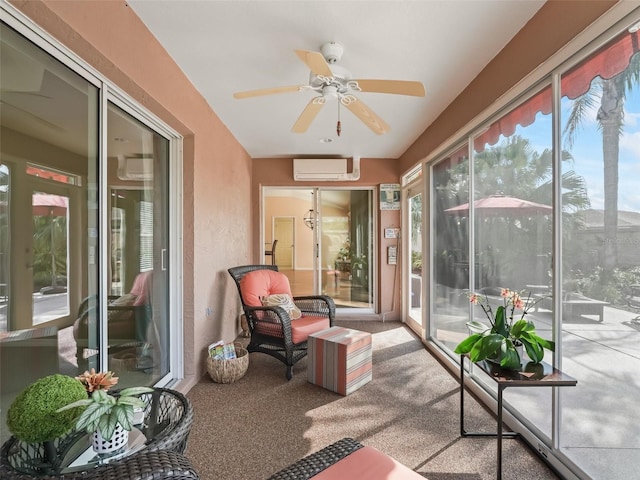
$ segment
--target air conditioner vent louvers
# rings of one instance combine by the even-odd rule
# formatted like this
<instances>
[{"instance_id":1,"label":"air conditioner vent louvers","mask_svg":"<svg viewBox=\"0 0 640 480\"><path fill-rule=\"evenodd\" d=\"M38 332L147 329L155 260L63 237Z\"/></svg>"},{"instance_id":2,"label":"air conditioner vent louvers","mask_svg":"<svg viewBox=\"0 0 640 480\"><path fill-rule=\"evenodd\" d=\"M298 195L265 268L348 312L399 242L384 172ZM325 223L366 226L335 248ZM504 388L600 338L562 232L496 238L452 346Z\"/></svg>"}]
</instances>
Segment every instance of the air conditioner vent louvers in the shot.
<instances>
[{"instance_id":1,"label":"air conditioner vent louvers","mask_svg":"<svg viewBox=\"0 0 640 480\"><path fill-rule=\"evenodd\" d=\"M295 181L357 181L360 177L360 157L354 157L352 163L352 172L347 172L347 158L338 158L294 159L293 164L293 176Z\"/></svg>"}]
</instances>

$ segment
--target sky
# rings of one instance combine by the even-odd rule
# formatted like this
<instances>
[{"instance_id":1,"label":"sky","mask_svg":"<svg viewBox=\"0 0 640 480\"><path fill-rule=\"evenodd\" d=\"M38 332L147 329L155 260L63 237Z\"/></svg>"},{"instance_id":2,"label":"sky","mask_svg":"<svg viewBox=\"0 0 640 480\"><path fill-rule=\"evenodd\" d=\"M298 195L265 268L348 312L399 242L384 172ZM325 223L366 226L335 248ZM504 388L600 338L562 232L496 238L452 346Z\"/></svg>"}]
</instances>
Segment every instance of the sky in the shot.
<instances>
[{"instance_id":1,"label":"sky","mask_svg":"<svg viewBox=\"0 0 640 480\"><path fill-rule=\"evenodd\" d=\"M619 145L619 179L618 210L640 212L640 84L627 96L625 104L624 126ZM597 107L590 111L582 124L571 151L575 161L574 167L576 172L585 178L592 209L604 209L603 165L602 154L602 133L598 128L596 119ZM568 102L563 102L563 111L564 105Z\"/></svg>"},{"instance_id":2,"label":"sky","mask_svg":"<svg viewBox=\"0 0 640 480\"><path fill-rule=\"evenodd\" d=\"M640 212L640 83L633 90L627 93L625 105L624 126L619 145L619 177L618 210ZM570 151L574 159L573 170L584 178L587 186L587 192L593 209L604 210L604 193L602 147L602 134L598 127L596 117L598 105L596 105L585 116L577 132L573 146L569 150L565 144L564 148ZM526 127L518 126L515 133L529 139L532 147L540 153L547 148L551 148L551 116L538 113L534 123ZM561 104L561 118L566 119L570 106L570 100L563 98Z\"/></svg>"}]
</instances>

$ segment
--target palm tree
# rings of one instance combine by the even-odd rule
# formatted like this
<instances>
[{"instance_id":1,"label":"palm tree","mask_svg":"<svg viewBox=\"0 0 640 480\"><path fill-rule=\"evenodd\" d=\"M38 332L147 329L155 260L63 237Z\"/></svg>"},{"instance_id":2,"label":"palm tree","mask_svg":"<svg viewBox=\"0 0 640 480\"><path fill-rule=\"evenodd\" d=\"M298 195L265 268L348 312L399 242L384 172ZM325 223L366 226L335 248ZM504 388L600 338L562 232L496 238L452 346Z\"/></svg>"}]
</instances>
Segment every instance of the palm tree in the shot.
<instances>
[{"instance_id":1,"label":"palm tree","mask_svg":"<svg viewBox=\"0 0 640 480\"><path fill-rule=\"evenodd\" d=\"M498 144L475 154L474 161L475 190L473 198L477 199L500 193L547 205L552 197L553 181L552 151L548 148L539 153L532 146L530 140L520 135L513 135L504 139ZM482 219L485 233L491 232L491 248L482 249L488 266L492 264L494 255L501 255L507 268L519 268L519 259L531 256L532 252L545 253L551 251L551 234L552 222L547 218L519 216ZM562 199L563 211L562 218L565 231L572 231L581 228L582 215L578 214L590 207L584 178L576 174L572 167L573 159L569 152L562 151L562 163L568 167L563 175L563 186ZM465 195L459 195L468 188L468 164L464 162L449 170L438 189L449 197L446 208L468 201ZM438 232L458 231L461 227L455 223L460 221L441 210ZM444 239L439 245L457 245L450 239ZM508 272L503 268L501 275L517 275L519 272ZM467 229L468 224L464 222L460 225ZM461 238L469 238L465 233Z\"/></svg>"},{"instance_id":2,"label":"palm tree","mask_svg":"<svg viewBox=\"0 0 640 480\"><path fill-rule=\"evenodd\" d=\"M476 154L474 170L476 190L475 197L480 198L499 193L545 204L551 200L553 185L552 152L549 148L539 152L533 149L529 140L519 135L512 135L497 145ZM587 193L585 179L577 174L572 167L574 160L569 152L563 151L561 156L563 165L567 166L563 175L562 207L563 211L562 219L565 230L570 231L582 228L583 216L575 213L582 212L591 206ZM532 229L540 229L541 219L518 218L517 223L523 228L513 228L514 233L520 231L525 235L521 247L527 249L526 239ZM514 254L518 255L518 243L511 245ZM551 233L551 222L547 221L544 226ZM550 250L551 244L544 246ZM551 242L550 234L547 238ZM517 221L512 219L512 223Z\"/></svg>"},{"instance_id":3,"label":"palm tree","mask_svg":"<svg viewBox=\"0 0 640 480\"><path fill-rule=\"evenodd\" d=\"M617 264L618 256L616 238L618 226L618 182L619 140L623 132L624 122L624 107L627 94L640 84L640 55L636 54L630 60L629 66L623 71L610 79L604 79L597 77L592 81L588 91L573 101L570 114L563 132L569 149L573 146L576 134L588 110L598 105L597 120L599 129L602 133L603 170L604 186L604 231L603 254L603 273L605 277L613 271Z\"/></svg>"}]
</instances>

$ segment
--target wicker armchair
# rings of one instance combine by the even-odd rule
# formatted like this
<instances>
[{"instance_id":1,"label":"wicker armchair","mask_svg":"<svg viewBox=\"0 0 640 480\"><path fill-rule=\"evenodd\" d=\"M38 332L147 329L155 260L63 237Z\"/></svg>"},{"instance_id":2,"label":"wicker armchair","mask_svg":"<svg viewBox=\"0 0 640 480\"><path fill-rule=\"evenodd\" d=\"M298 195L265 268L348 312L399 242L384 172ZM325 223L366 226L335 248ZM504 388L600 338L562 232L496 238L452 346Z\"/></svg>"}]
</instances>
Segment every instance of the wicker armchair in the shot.
<instances>
[{"instance_id":1,"label":"wicker armchair","mask_svg":"<svg viewBox=\"0 0 640 480\"><path fill-rule=\"evenodd\" d=\"M305 480L319 478L324 478L358 480L382 480L390 478L408 480L424 480L423 476L384 453L372 447L363 445L351 438L344 438L299 460L269 477L268 480Z\"/></svg>"},{"instance_id":2,"label":"wicker armchair","mask_svg":"<svg viewBox=\"0 0 640 480\"><path fill-rule=\"evenodd\" d=\"M287 365L286 378L291 380L293 365L307 355L307 335L333 326L335 318L335 304L332 298L324 295L292 297L295 305L302 313L302 318L292 319L287 311L279 306L262 306L259 297L263 295L280 294L292 295L287 277L279 272L277 265L247 265L227 269L236 284L251 336L250 342L247 348L248 352L260 352L270 355ZM250 273L253 277L251 292L246 291Z\"/></svg>"},{"instance_id":3,"label":"wicker armchair","mask_svg":"<svg viewBox=\"0 0 640 480\"><path fill-rule=\"evenodd\" d=\"M166 479L179 480L198 480L199 476L188 459L183 455L174 451L145 449L136 454L118 461L100 465L93 469L60 475L33 475L19 472L14 469L6 462L9 446L7 442L2 448L0 464L0 477L4 480L125 480L162 480Z\"/></svg>"},{"instance_id":4,"label":"wicker armchair","mask_svg":"<svg viewBox=\"0 0 640 480\"><path fill-rule=\"evenodd\" d=\"M357 450L364 447L362 444L351 438L344 438L324 448L301 459L269 477L268 480L306 480L318 474L329 467L338 462Z\"/></svg>"},{"instance_id":5,"label":"wicker armchair","mask_svg":"<svg viewBox=\"0 0 640 480\"><path fill-rule=\"evenodd\" d=\"M146 449L155 450L169 450L184 454L186 449L189 435L193 424L194 416L193 407L190 401L181 393L175 390L156 387L152 393L140 395L141 399L145 400L146 405L144 414L146 427L143 431L147 437L151 439L147 444Z\"/></svg>"}]
</instances>

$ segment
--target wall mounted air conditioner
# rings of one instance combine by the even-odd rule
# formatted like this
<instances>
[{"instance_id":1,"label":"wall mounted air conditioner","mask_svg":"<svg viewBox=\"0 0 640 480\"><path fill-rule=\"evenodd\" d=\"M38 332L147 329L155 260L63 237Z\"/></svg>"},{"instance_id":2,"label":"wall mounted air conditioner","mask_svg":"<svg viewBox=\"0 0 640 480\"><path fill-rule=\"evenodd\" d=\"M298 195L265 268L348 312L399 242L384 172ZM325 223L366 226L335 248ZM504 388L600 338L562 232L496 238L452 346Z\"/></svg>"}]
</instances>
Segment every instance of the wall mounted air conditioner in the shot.
<instances>
[{"instance_id":1,"label":"wall mounted air conditioner","mask_svg":"<svg viewBox=\"0 0 640 480\"><path fill-rule=\"evenodd\" d=\"M347 173L347 159L343 158L335 159L336 158L324 159L321 158L317 159L293 159L293 176L295 181L338 181L357 180L359 177L359 158L353 158L353 172Z\"/></svg>"},{"instance_id":2,"label":"wall mounted air conditioner","mask_svg":"<svg viewBox=\"0 0 640 480\"><path fill-rule=\"evenodd\" d=\"M118 156L118 165L117 174L120 180L139 181L153 180L153 158L144 156L130 157Z\"/></svg>"}]
</instances>

